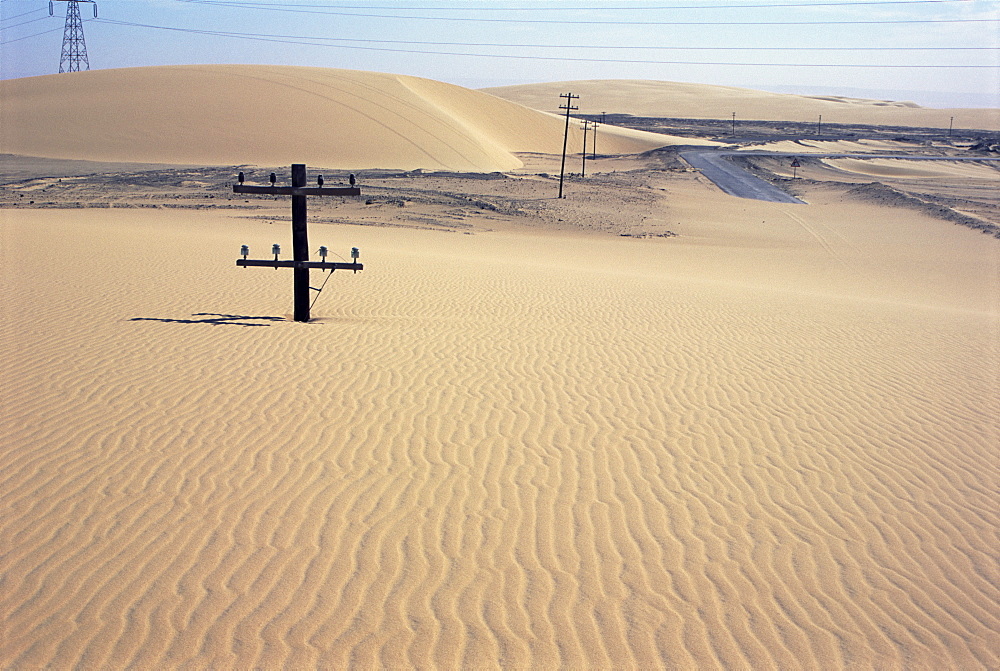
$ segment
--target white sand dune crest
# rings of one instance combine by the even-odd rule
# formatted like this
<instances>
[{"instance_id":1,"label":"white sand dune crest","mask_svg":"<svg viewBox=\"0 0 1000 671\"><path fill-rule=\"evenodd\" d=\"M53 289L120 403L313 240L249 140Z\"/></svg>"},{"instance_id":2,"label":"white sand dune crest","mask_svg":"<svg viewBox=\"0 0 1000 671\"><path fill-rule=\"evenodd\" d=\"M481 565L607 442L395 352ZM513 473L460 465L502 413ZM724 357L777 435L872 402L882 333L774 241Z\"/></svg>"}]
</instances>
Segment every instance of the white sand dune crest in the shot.
<instances>
[{"instance_id":1,"label":"white sand dune crest","mask_svg":"<svg viewBox=\"0 0 1000 671\"><path fill-rule=\"evenodd\" d=\"M522 166L514 152L556 153L561 150L563 129L559 119L484 93L416 77L336 69L279 66L197 65L100 70L0 81L0 152L54 158L216 165L278 165L299 162L321 167L350 169L377 168L503 171ZM606 126L600 130L601 151L608 153L636 153L674 142L675 138ZM582 132L573 124L571 151L582 148Z\"/></svg>"}]
</instances>

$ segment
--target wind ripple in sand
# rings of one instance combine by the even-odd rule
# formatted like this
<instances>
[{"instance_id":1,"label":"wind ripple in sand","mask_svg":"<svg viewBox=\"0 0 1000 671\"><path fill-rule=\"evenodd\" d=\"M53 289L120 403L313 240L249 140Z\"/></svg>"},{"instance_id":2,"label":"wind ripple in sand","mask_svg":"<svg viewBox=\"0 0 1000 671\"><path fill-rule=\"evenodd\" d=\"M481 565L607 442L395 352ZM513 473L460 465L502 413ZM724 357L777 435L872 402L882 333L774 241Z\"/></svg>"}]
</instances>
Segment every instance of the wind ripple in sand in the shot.
<instances>
[{"instance_id":1,"label":"wind ripple in sand","mask_svg":"<svg viewBox=\"0 0 1000 671\"><path fill-rule=\"evenodd\" d=\"M517 236L457 240L446 262L429 263L443 237L412 232L351 230L378 251L362 276L337 275L319 305L319 324L264 321L268 328L216 328L189 318L194 313L282 315L291 280L233 271L226 256L232 233L204 233L204 250L177 255L122 292L131 275L93 263L66 286L54 268L5 306L4 434L0 488L4 505L0 657L6 666L194 667L500 666L523 667L996 667L1000 660L996 555L996 325L986 316L832 299L821 304L794 294L681 280L663 268L641 274L550 256L527 257ZM123 224L106 240L112 256L152 234L167 249L182 249L188 229L136 230ZM14 263L40 264L43 231L17 223L6 230ZM217 266L201 283L169 281ZM84 230L50 245L86 245Z\"/></svg>"}]
</instances>

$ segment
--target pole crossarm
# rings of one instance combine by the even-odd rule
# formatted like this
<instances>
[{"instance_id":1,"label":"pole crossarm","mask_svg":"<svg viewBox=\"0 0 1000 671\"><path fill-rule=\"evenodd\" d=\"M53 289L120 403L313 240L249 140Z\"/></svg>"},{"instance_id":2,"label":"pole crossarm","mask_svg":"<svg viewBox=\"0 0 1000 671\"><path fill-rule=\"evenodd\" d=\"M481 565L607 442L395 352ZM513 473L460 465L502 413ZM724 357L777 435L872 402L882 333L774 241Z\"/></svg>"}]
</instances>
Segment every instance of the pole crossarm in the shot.
<instances>
[{"instance_id":1,"label":"pole crossarm","mask_svg":"<svg viewBox=\"0 0 1000 671\"><path fill-rule=\"evenodd\" d=\"M283 268L306 269L316 269L333 271L338 270L351 270L356 272L364 269L363 264L359 263L323 262L321 261L268 260L262 259L236 259L236 265L242 267L262 267Z\"/></svg>"},{"instance_id":2,"label":"pole crossarm","mask_svg":"<svg viewBox=\"0 0 1000 671\"><path fill-rule=\"evenodd\" d=\"M357 196L361 194L359 187L295 187L261 186L233 185L233 192L240 194L271 195L312 196Z\"/></svg>"}]
</instances>

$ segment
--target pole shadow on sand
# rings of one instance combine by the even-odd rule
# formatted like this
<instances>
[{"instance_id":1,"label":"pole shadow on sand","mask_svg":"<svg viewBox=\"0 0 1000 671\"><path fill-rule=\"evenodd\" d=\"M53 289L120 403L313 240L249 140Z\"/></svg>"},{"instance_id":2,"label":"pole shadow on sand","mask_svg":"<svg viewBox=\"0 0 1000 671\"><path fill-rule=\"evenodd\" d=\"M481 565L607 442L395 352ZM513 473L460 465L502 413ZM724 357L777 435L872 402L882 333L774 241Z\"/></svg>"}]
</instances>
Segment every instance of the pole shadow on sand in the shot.
<instances>
[{"instance_id":1,"label":"pole shadow on sand","mask_svg":"<svg viewBox=\"0 0 1000 671\"><path fill-rule=\"evenodd\" d=\"M284 317L236 315L213 313L194 313L191 317L201 317L201 319L187 319L140 317L132 318L128 321L153 321L167 323L194 324L221 325L231 325L249 327L269 326L269 323L252 323L257 321L270 322L280 322L287 321Z\"/></svg>"}]
</instances>

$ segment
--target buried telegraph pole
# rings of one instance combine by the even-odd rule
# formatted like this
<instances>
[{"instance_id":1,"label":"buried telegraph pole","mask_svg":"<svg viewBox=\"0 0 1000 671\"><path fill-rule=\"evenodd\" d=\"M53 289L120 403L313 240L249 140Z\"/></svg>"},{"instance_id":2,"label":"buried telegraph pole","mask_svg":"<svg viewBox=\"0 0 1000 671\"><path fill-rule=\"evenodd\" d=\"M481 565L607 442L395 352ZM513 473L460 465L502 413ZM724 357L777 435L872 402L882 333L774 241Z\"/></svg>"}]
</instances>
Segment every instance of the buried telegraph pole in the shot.
<instances>
[{"instance_id":1,"label":"buried telegraph pole","mask_svg":"<svg viewBox=\"0 0 1000 671\"><path fill-rule=\"evenodd\" d=\"M567 94L560 94L559 98L566 98L566 105L561 105L559 109L566 109L564 139L560 174L559 189L559 198L563 198L563 185L565 168L565 164L568 136L570 112L579 108L572 105L572 101L580 97L567 92Z\"/></svg>"},{"instance_id":2,"label":"buried telegraph pole","mask_svg":"<svg viewBox=\"0 0 1000 671\"><path fill-rule=\"evenodd\" d=\"M292 164L292 187L274 186L275 176L271 175L272 186L245 186L243 172L239 176L239 184L233 185L233 193L271 195L291 195L293 260L289 261L279 261L280 246L273 245L274 260L247 259L248 247L244 245L242 249L243 258L236 261L236 265L244 267L257 266L278 268L285 267L293 269L294 292L294 321L308 322L310 318L309 269L335 270L348 269L356 272L363 269L363 265L357 262L358 254L357 248L352 249L352 263L326 263L326 247L319 248L323 262L309 262L307 220L307 196L360 196L360 190L357 186L324 188L322 176L318 178L319 187L306 187L306 166L302 164Z\"/></svg>"}]
</instances>

